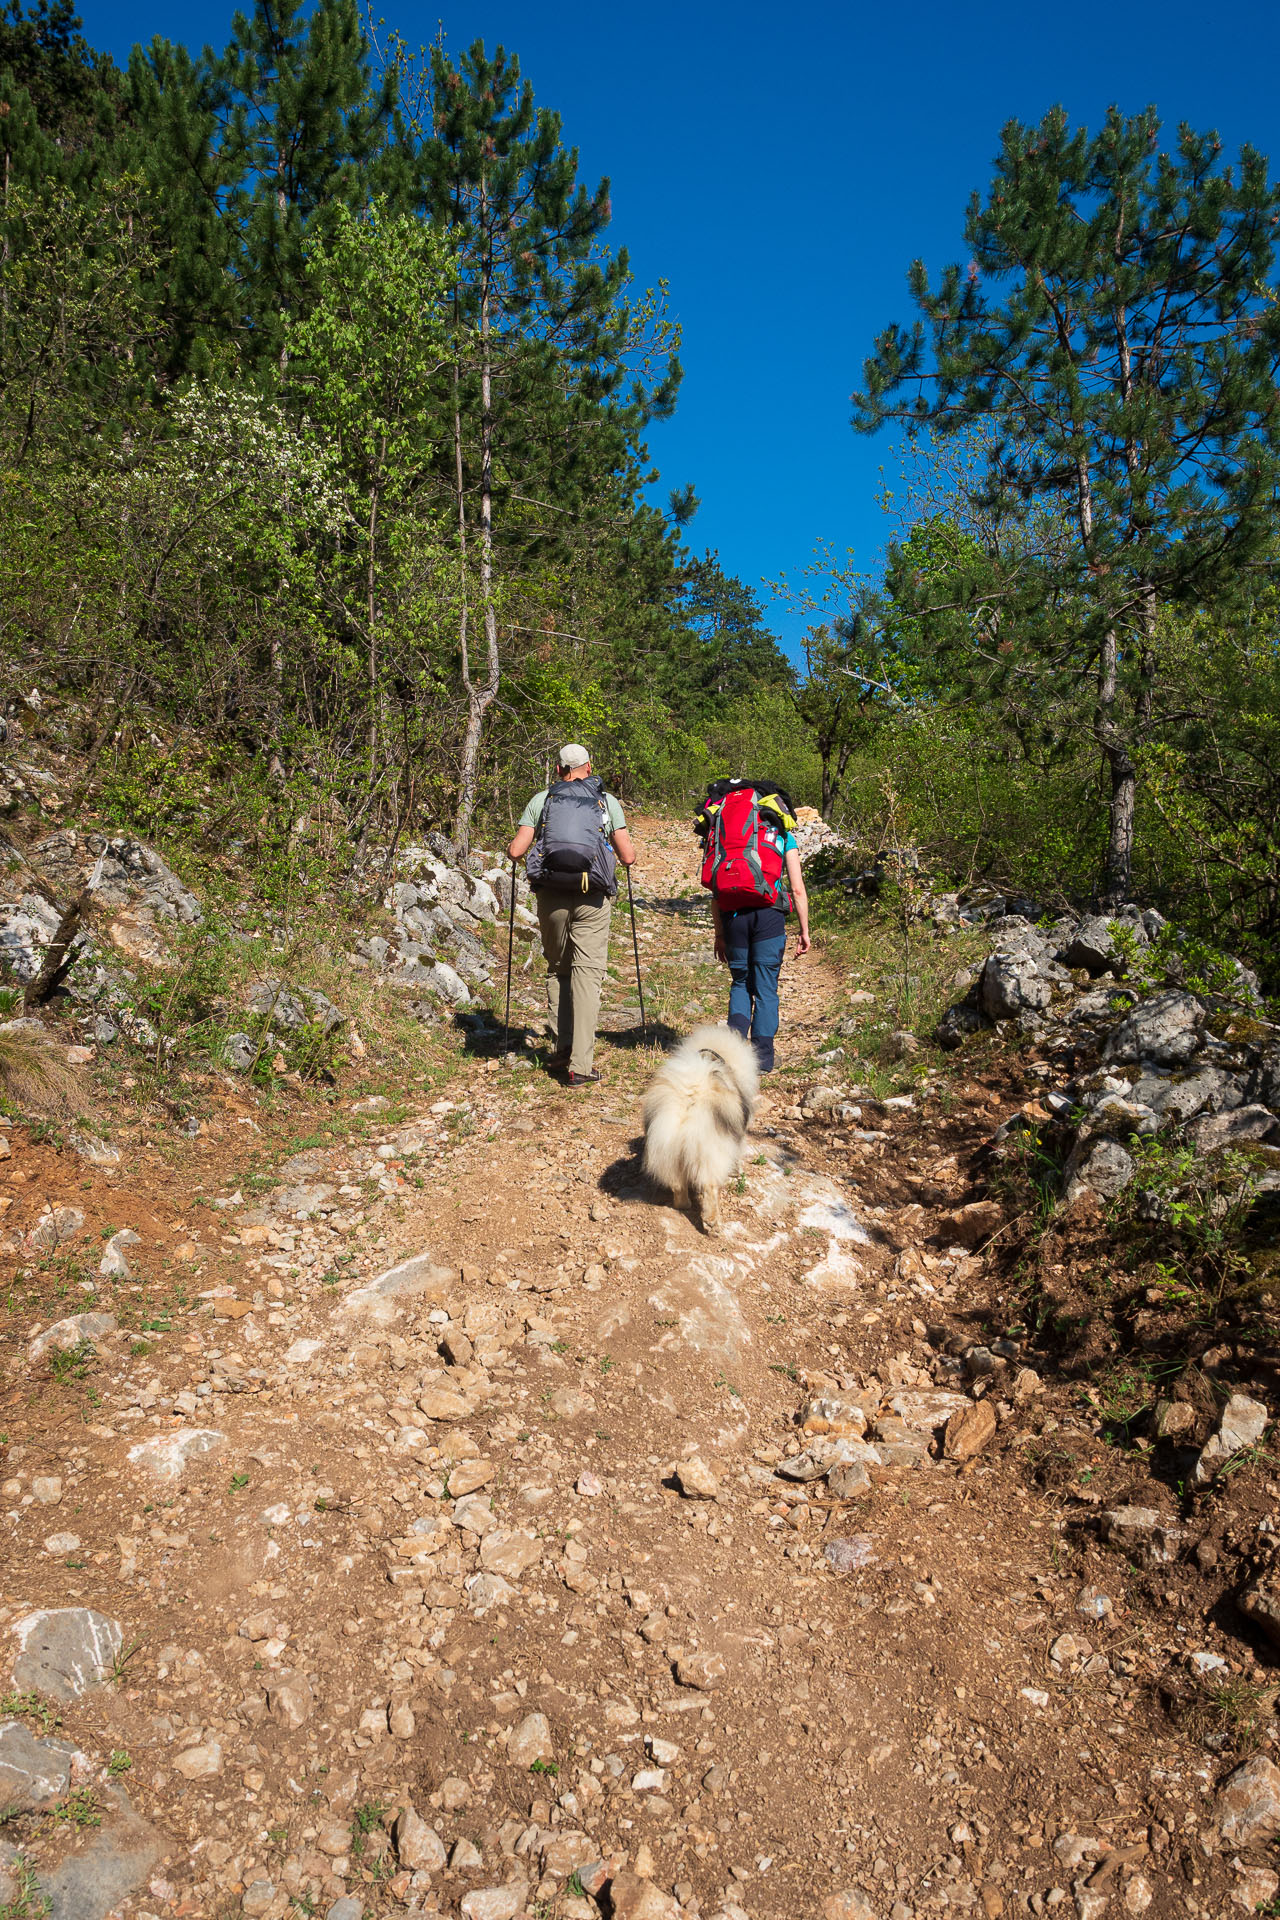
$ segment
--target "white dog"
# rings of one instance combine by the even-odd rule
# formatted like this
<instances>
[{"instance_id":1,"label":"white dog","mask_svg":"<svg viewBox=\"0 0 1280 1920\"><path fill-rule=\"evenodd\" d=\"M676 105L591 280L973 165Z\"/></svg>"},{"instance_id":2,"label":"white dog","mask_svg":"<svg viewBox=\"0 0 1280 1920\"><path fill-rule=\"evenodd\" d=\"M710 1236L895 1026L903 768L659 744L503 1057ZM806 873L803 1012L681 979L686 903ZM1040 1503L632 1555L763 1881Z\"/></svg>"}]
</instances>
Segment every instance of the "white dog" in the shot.
<instances>
[{"instance_id":1,"label":"white dog","mask_svg":"<svg viewBox=\"0 0 1280 1920\"><path fill-rule=\"evenodd\" d=\"M686 1207L691 1196L697 1200L705 1231L718 1231L720 1188L738 1172L744 1141L758 1099L759 1077L755 1052L749 1041L725 1026L702 1026L692 1032L662 1064L646 1092L644 1103L644 1169L655 1181L671 1190L676 1207Z\"/></svg>"}]
</instances>

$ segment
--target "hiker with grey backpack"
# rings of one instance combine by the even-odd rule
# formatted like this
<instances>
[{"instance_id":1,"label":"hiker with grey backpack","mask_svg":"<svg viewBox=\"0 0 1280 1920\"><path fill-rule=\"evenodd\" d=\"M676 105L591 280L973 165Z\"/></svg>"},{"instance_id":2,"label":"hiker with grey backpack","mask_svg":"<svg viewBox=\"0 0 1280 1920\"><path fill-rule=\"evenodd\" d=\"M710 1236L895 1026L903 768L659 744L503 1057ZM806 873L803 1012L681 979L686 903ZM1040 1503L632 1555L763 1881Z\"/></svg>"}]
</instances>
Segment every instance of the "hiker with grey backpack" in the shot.
<instances>
[{"instance_id":1,"label":"hiker with grey backpack","mask_svg":"<svg viewBox=\"0 0 1280 1920\"><path fill-rule=\"evenodd\" d=\"M607 960L611 910L617 891L617 863L630 868L636 857L621 805L593 772L587 749L573 742L560 748L554 784L532 795L507 851L512 861L527 856L526 872L535 899L547 972L548 1031L554 1048L547 1066L566 1069L569 1086L584 1088L601 1080L592 1063L601 990Z\"/></svg>"}]
</instances>

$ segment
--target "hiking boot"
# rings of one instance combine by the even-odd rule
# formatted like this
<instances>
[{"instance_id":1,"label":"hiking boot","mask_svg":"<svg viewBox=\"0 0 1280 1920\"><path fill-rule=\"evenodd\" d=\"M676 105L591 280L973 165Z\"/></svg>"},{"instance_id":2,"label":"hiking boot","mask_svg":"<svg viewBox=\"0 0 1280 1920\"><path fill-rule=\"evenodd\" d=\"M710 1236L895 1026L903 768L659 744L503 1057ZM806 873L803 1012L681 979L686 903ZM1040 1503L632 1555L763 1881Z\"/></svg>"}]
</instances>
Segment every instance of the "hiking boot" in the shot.
<instances>
[{"instance_id":1,"label":"hiking boot","mask_svg":"<svg viewBox=\"0 0 1280 1920\"><path fill-rule=\"evenodd\" d=\"M592 1085L600 1082L602 1076L597 1069L584 1074L570 1070L567 1076L567 1082L570 1087L580 1087Z\"/></svg>"}]
</instances>

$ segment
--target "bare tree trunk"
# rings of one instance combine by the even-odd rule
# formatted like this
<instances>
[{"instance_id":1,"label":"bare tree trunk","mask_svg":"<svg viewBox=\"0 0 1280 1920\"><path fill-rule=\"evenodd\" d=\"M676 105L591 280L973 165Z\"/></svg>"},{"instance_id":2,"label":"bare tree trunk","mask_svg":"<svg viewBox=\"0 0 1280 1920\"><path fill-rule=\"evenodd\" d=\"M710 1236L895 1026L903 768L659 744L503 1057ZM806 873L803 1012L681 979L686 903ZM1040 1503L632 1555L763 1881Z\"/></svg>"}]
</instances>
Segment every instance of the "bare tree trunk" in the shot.
<instances>
[{"instance_id":1,"label":"bare tree trunk","mask_svg":"<svg viewBox=\"0 0 1280 1920\"><path fill-rule=\"evenodd\" d=\"M493 453L492 370L490 308L492 264L491 239L488 228L487 194L483 180L480 188L481 226L485 249L482 277L480 317L481 361L481 475L480 526L480 578L486 651L486 675L482 683L474 682L468 665L463 677L468 697L468 720L463 742L454 841L463 858L469 853L471 823L476 801L480 745L485 713L496 696L501 676L496 615L493 597L492 457Z\"/></svg>"}]
</instances>

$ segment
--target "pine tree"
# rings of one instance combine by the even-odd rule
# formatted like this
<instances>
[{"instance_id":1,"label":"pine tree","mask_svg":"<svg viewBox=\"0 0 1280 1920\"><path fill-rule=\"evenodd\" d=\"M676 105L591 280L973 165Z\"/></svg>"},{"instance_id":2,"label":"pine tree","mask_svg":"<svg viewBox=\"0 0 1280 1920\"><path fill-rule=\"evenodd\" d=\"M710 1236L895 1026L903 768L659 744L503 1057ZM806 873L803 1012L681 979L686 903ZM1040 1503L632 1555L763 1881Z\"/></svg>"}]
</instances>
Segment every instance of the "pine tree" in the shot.
<instances>
[{"instance_id":1,"label":"pine tree","mask_svg":"<svg viewBox=\"0 0 1280 1920\"><path fill-rule=\"evenodd\" d=\"M368 197L371 165L384 142L394 104L394 74L371 86L368 44L360 26L356 0L321 0L308 14L300 0L256 0L251 13L234 15L232 40L219 60L207 57L223 120L222 159L231 184L224 210L238 237L233 267L241 286L245 316L259 359L284 364L287 321L304 309L305 239L316 222L323 230L338 205L359 211Z\"/></svg>"},{"instance_id":2,"label":"pine tree","mask_svg":"<svg viewBox=\"0 0 1280 1920\"><path fill-rule=\"evenodd\" d=\"M879 335L855 401L854 426L868 432L893 419L951 434L985 420L990 433L983 505L1024 523L1012 571L993 556L986 581L966 582L976 649L1019 657L1023 681L1093 678L1092 732L1112 788L1103 897L1116 903L1129 893L1139 758L1152 719L1161 607L1228 598L1247 569L1266 562L1280 477L1280 307L1268 291L1280 201L1263 156L1246 146L1235 168L1224 165L1217 136L1181 128L1174 153L1160 154L1154 109L1127 120L1113 108L1096 137L1071 129L1057 108L1037 127L1008 124L987 201L972 197L965 226L971 261L947 267L935 288L918 261L909 282L923 320ZM1037 546L1033 521L1039 511L1050 536Z\"/></svg>"},{"instance_id":3,"label":"pine tree","mask_svg":"<svg viewBox=\"0 0 1280 1920\"><path fill-rule=\"evenodd\" d=\"M437 47L430 65L434 131L421 147L421 201L435 221L451 228L456 248L453 474L460 559L465 583L473 529L478 552L479 599L484 638L482 670L473 659L464 585L458 649L468 712L461 757L454 837L464 849L469 843L484 719L501 683L495 507L508 506L506 531L514 533L511 475L529 499L546 499L540 483L548 483L562 512L579 510L594 477L626 468L644 420L672 407L680 370L673 356L649 389L626 379L636 320L625 298L629 269L625 251L611 258L598 245L611 214L607 180L590 193L577 182L577 151L562 146L560 116L536 105L516 59L499 46L491 57L478 40L455 65Z\"/></svg>"},{"instance_id":4,"label":"pine tree","mask_svg":"<svg viewBox=\"0 0 1280 1920\"><path fill-rule=\"evenodd\" d=\"M147 293L158 320L155 356L160 371L169 381L184 373L208 374L216 363L233 359L241 324L236 285L231 273L234 228L223 212L223 198L232 183L222 143L218 92L207 62L158 37L147 48L133 47L125 82L128 126L115 145L116 164L146 180L159 269Z\"/></svg>"}]
</instances>

